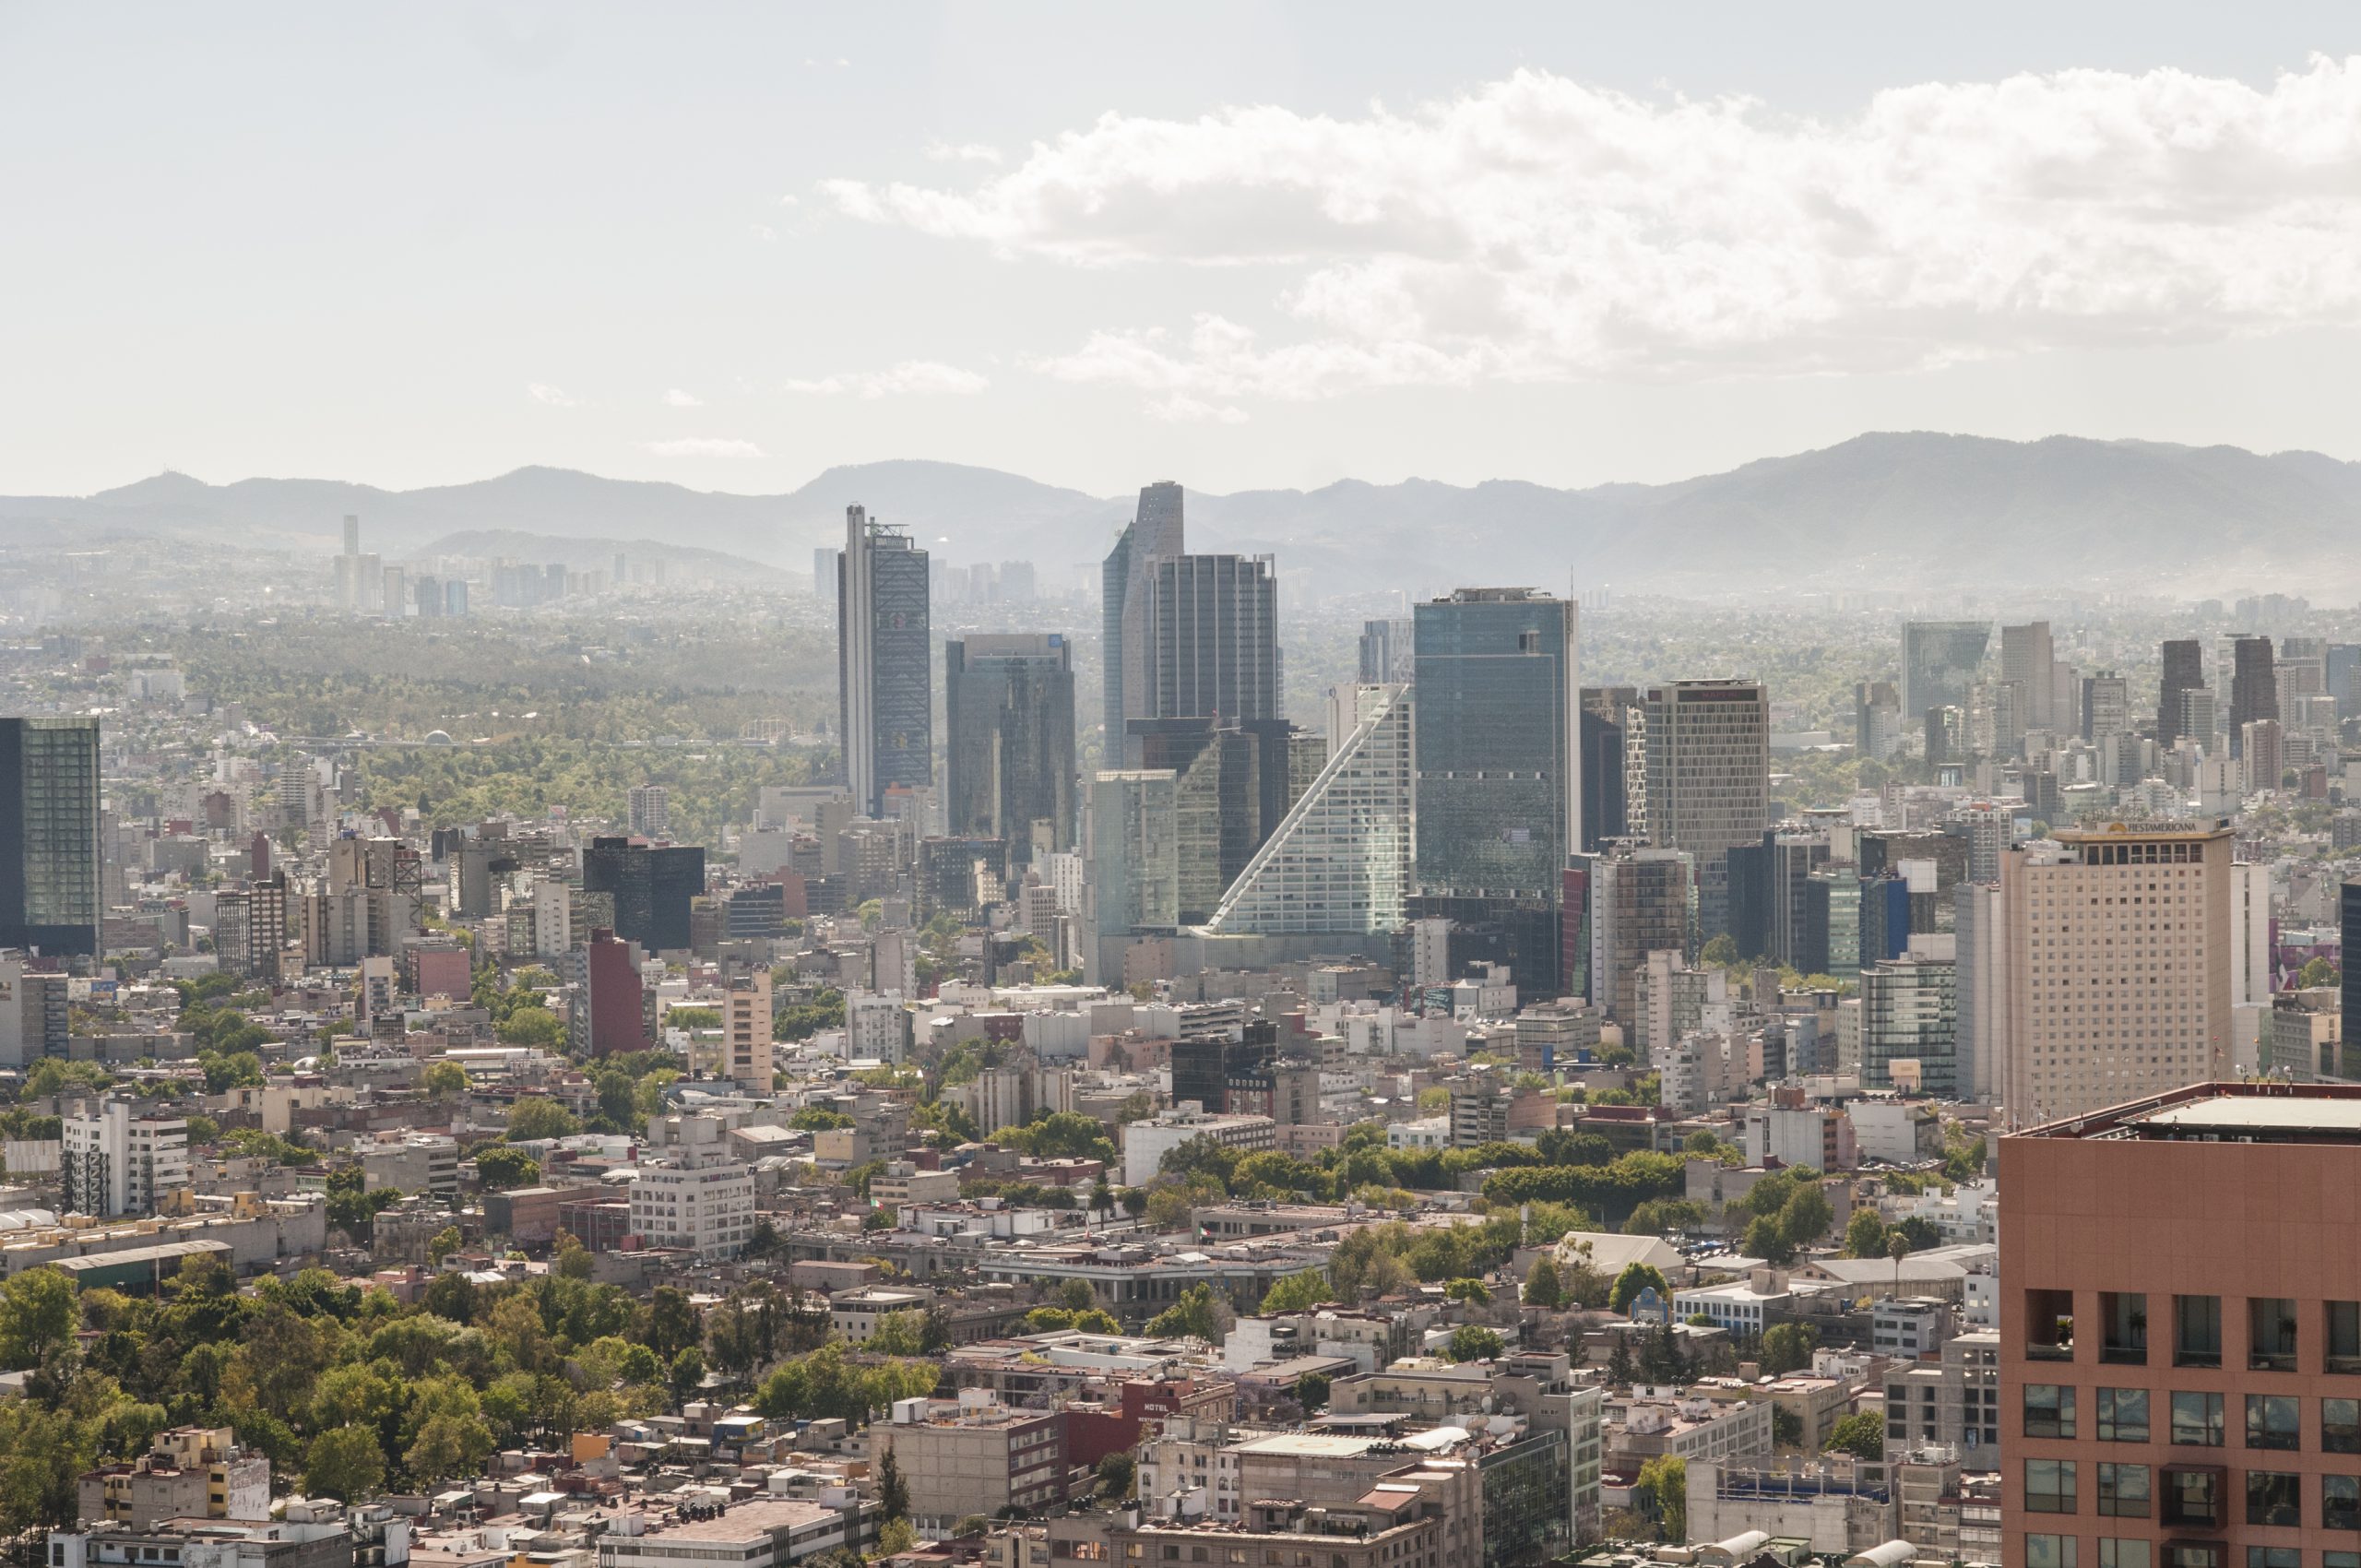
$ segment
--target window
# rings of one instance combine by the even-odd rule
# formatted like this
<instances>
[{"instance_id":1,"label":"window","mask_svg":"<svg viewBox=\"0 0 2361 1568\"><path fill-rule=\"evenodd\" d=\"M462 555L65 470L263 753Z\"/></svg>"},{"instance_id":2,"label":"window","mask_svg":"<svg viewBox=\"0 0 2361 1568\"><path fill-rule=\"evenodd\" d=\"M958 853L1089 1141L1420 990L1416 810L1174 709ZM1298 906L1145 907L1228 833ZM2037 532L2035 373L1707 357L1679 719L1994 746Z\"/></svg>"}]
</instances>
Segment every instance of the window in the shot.
<instances>
[{"instance_id":1,"label":"window","mask_svg":"<svg viewBox=\"0 0 2361 1568\"><path fill-rule=\"evenodd\" d=\"M2147 1360L2147 1299L2144 1293L2105 1292L2099 1297L2103 1335L2100 1360L2116 1364L2145 1364Z\"/></svg>"},{"instance_id":2,"label":"window","mask_svg":"<svg viewBox=\"0 0 2361 1568\"><path fill-rule=\"evenodd\" d=\"M2320 1478L2322 1508L2321 1523L2324 1528L2345 1530L2361 1530L2361 1477L2325 1475Z\"/></svg>"},{"instance_id":3,"label":"window","mask_svg":"<svg viewBox=\"0 0 2361 1568\"><path fill-rule=\"evenodd\" d=\"M2222 1568L2221 1548L2217 1542L2165 1542L2164 1549L2164 1568Z\"/></svg>"},{"instance_id":4,"label":"window","mask_svg":"<svg viewBox=\"0 0 2361 1568\"><path fill-rule=\"evenodd\" d=\"M2143 1538L2103 1538L2098 1541L2098 1568L2153 1568L2151 1543Z\"/></svg>"},{"instance_id":5,"label":"window","mask_svg":"<svg viewBox=\"0 0 2361 1568\"><path fill-rule=\"evenodd\" d=\"M2250 1449L2291 1451L2300 1449L2299 1400L2292 1396L2246 1396L2246 1446Z\"/></svg>"},{"instance_id":6,"label":"window","mask_svg":"<svg viewBox=\"0 0 2361 1568\"><path fill-rule=\"evenodd\" d=\"M2149 1392L2144 1389L2103 1388L2096 1390L2096 1438L2103 1442L2146 1443L2150 1437L2149 1412Z\"/></svg>"},{"instance_id":7,"label":"window","mask_svg":"<svg viewBox=\"0 0 2361 1568\"><path fill-rule=\"evenodd\" d=\"M2349 1454L2361 1453L2361 1400L2347 1398L2323 1398L2320 1402L2320 1447L2323 1452Z\"/></svg>"},{"instance_id":8,"label":"window","mask_svg":"<svg viewBox=\"0 0 2361 1568\"><path fill-rule=\"evenodd\" d=\"M2171 1395L2171 1443L2177 1445L2220 1447L2225 1443L2224 1397L2221 1394L2176 1392Z\"/></svg>"},{"instance_id":9,"label":"window","mask_svg":"<svg viewBox=\"0 0 2361 1568\"><path fill-rule=\"evenodd\" d=\"M2075 1405L2077 1393L2073 1387L2046 1384L2026 1384L2023 1394L2023 1434L2029 1437L2070 1439L2076 1436Z\"/></svg>"},{"instance_id":10,"label":"window","mask_svg":"<svg viewBox=\"0 0 2361 1568\"><path fill-rule=\"evenodd\" d=\"M2097 1467L2097 1513L2105 1516L2146 1518L2151 1513L2151 1472L2148 1466L2138 1464L2100 1463Z\"/></svg>"},{"instance_id":11,"label":"window","mask_svg":"<svg viewBox=\"0 0 2361 1568\"><path fill-rule=\"evenodd\" d=\"M2361 1568L2361 1552L2331 1550L2322 1552L2320 1560L2321 1568Z\"/></svg>"},{"instance_id":12,"label":"window","mask_svg":"<svg viewBox=\"0 0 2361 1568\"><path fill-rule=\"evenodd\" d=\"M2294 1372L2296 1367L2296 1316L2295 1301L2283 1298L2257 1298L2248 1300L2249 1336L2249 1366L2251 1370Z\"/></svg>"},{"instance_id":13,"label":"window","mask_svg":"<svg viewBox=\"0 0 2361 1568\"><path fill-rule=\"evenodd\" d=\"M2251 1546L2247 1549L2248 1568L2301 1568L2301 1552L2294 1548Z\"/></svg>"},{"instance_id":14,"label":"window","mask_svg":"<svg viewBox=\"0 0 2361 1568\"><path fill-rule=\"evenodd\" d=\"M2166 1467L2164 1472L2163 1522L2168 1526L2218 1528L2223 1522L2222 1496L2225 1472L2216 1467Z\"/></svg>"},{"instance_id":15,"label":"window","mask_svg":"<svg viewBox=\"0 0 2361 1568\"><path fill-rule=\"evenodd\" d=\"M2026 1355L2029 1360L2072 1360L2073 1320L2073 1292L2065 1290L2028 1290L2025 1297L2027 1334Z\"/></svg>"},{"instance_id":16,"label":"window","mask_svg":"<svg viewBox=\"0 0 2361 1568\"><path fill-rule=\"evenodd\" d=\"M2300 1523L2299 1476L2289 1472L2250 1470L2246 1473L2246 1521L2252 1526L2296 1526Z\"/></svg>"},{"instance_id":17,"label":"window","mask_svg":"<svg viewBox=\"0 0 2361 1568\"><path fill-rule=\"evenodd\" d=\"M2218 1367L2221 1363L2221 1332L2220 1298L2212 1296L2175 1296L2176 1336L2175 1340L2175 1365L2190 1367Z\"/></svg>"},{"instance_id":18,"label":"window","mask_svg":"<svg viewBox=\"0 0 2361 1568\"><path fill-rule=\"evenodd\" d=\"M2024 1537L2026 1568L2076 1568L2076 1553L2077 1537L2043 1534L2029 1534Z\"/></svg>"},{"instance_id":19,"label":"window","mask_svg":"<svg viewBox=\"0 0 2361 1568\"><path fill-rule=\"evenodd\" d=\"M2361 1301L2331 1301L2326 1303L2325 1370L2331 1372L2361 1372Z\"/></svg>"},{"instance_id":20,"label":"window","mask_svg":"<svg viewBox=\"0 0 2361 1568\"><path fill-rule=\"evenodd\" d=\"M2025 1511L2033 1513L2071 1514L2076 1512L2076 1462L2069 1460L2026 1460L2024 1464Z\"/></svg>"}]
</instances>

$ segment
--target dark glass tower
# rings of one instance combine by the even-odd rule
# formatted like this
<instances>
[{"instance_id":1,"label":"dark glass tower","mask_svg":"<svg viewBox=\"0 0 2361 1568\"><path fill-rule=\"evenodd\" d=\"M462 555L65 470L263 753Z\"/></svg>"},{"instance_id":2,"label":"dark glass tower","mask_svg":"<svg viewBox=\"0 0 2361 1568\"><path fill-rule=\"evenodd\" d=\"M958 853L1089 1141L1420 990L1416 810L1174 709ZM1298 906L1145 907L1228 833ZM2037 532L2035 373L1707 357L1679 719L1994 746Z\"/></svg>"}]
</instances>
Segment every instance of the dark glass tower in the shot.
<instances>
[{"instance_id":1,"label":"dark glass tower","mask_svg":"<svg viewBox=\"0 0 2361 1568\"><path fill-rule=\"evenodd\" d=\"M945 643L945 694L948 832L951 837L1005 840L1010 865L1030 864L1038 825L1050 852L1073 849L1076 820L1074 689L1070 646L1062 634L976 636Z\"/></svg>"},{"instance_id":2,"label":"dark glass tower","mask_svg":"<svg viewBox=\"0 0 2361 1568\"><path fill-rule=\"evenodd\" d=\"M1581 777L1577 621L1573 603L1524 588L1465 589L1416 607L1414 639L1418 710L1415 742L1418 801L1415 918L1439 914L1469 925L1497 924L1504 931L1521 994L1555 997L1562 957L1555 926L1568 856L1580 848Z\"/></svg>"},{"instance_id":3,"label":"dark glass tower","mask_svg":"<svg viewBox=\"0 0 2361 1568\"><path fill-rule=\"evenodd\" d=\"M97 719L30 717L0 719L0 946L40 949L41 954L97 956L101 950L100 804L101 801L100 735Z\"/></svg>"},{"instance_id":4,"label":"dark glass tower","mask_svg":"<svg viewBox=\"0 0 2361 1568\"><path fill-rule=\"evenodd\" d=\"M2162 642L2160 691L2156 731L2159 747L2168 750L2181 738L2182 693L2203 687L2201 644L2198 639L2172 639ZM2193 737L2210 749L2212 736Z\"/></svg>"},{"instance_id":5,"label":"dark glass tower","mask_svg":"<svg viewBox=\"0 0 2361 1568\"><path fill-rule=\"evenodd\" d=\"M1100 766L1111 769L1121 766L1126 720L1157 713L1151 699L1148 647L1154 565L1159 561L1184 552L1184 494L1179 483L1163 481L1142 488L1134 519L1121 534L1102 567L1102 657L1104 735Z\"/></svg>"},{"instance_id":6,"label":"dark glass tower","mask_svg":"<svg viewBox=\"0 0 2361 1568\"><path fill-rule=\"evenodd\" d=\"M1595 852L1607 841L1627 836L1630 832L1625 768L1630 710L1638 704L1636 687L1582 688L1580 719L1581 849Z\"/></svg>"},{"instance_id":7,"label":"dark glass tower","mask_svg":"<svg viewBox=\"0 0 2361 1568\"><path fill-rule=\"evenodd\" d=\"M705 849L700 846L649 846L644 841L613 836L594 837L583 856L583 884L586 893L610 893L614 902L614 934L653 952L684 950L691 948L690 910L692 900L705 891Z\"/></svg>"},{"instance_id":8,"label":"dark glass tower","mask_svg":"<svg viewBox=\"0 0 2361 1568\"><path fill-rule=\"evenodd\" d=\"M2280 719L2272 647L2267 636L2241 636L2235 638L2228 734L2232 757L2243 757L2243 727L2251 721Z\"/></svg>"},{"instance_id":9,"label":"dark glass tower","mask_svg":"<svg viewBox=\"0 0 2361 1568\"><path fill-rule=\"evenodd\" d=\"M848 507L847 546L838 564L841 737L847 780L860 813L882 817L885 792L894 786L926 787L933 783L931 714L929 558L903 530L872 521L859 505Z\"/></svg>"}]
</instances>

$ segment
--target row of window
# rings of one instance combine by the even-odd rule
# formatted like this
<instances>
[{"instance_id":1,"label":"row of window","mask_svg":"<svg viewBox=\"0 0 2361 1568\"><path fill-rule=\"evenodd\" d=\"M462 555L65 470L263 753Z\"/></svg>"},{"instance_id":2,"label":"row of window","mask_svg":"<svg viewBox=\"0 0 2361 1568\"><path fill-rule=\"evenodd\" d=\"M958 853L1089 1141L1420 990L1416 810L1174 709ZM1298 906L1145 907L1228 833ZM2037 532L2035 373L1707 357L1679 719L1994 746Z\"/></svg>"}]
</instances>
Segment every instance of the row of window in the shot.
<instances>
[{"instance_id":1,"label":"row of window","mask_svg":"<svg viewBox=\"0 0 2361 1568\"><path fill-rule=\"evenodd\" d=\"M2247 1298L2246 1364L2249 1370L2294 1372L2298 1370L2300 1304L2291 1298ZM2176 1295L2171 1298L2173 1366L2217 1369L2224 1364L2224 1302L2217 1295ZM2142 1292L2101 1292L2099 1296L2099 1360L2105 1364L2147 1365L2150 1360L2148 1296ZM2071 1291L2035 1290L2027 1292L2027 1357L2036 1360L2072 1360L2077 1336ZM2322 1367L2326 1372L2361 1373L2361 1301L2329 1301L2321 1303Z\"/></svg>"},{"instance_id":2,"label":"row of window","mask_svg":"<svg viewBox=\"0 0 2361 1568\"><path fill-rule=\"evenodd\" d=\"M2244 1395L2244 1447L2254 1450L2301 1451L2303 1399L2293 1395ZM2091 1434L2099 1442L2142 1443L2154 1442L2151 1391L2143 1388L2095 1388ZM2225 1447L2225 1396L2218 1393L2176 1391L2169 1393L2167 1441L2177 1446ZM2027 1437L2073 1440L2082 1434L2080 1404L2075 1385L2026 1384L2023 1391L2023 1432ZM2361 1454L2361 1398L2326 1397L2316 1400L2318 1447L2323 1453Z\"/></svg>"},{"instance_id":3,"label":"row of window","mask_svg":"<svg viewBox=\"0 0 2361 1568\"><path fill-rule=\"evenodd\" d=\"M2223 1550L2218 1543L2177 1541L2164 1542L2160 1550L2149 1540L2101 1538L2097 1542L2095 1568L2225 1568ZM2027 1568L2079 1568L2076 1537L2037 1533L2025 1535L2023 1560ZM2293 1547L2247 1547L2245 1568L2307 1568L2302 1551ZM2326 1550L2316 1553L2313 1568L2361 1568L2361 1551Z\"/></svg>"},{"instance_id":4,"label":"row of window","mask_svg":"<svg viewBox=\"0 0 2361 1568\"><path fill-rule=\"evenodd\" d=\"M2228 1523L2227 1471L2213 1467L2163 1467L2160 1472L2147 1465L2101 1462L2092 1466L2094 1512L2102 1517L2158 1518L2168 1526L2219 1528ZM2244 1472L2245 1522L2256 1526L2300 1527L2303 1522L2302 1476L2294 1472L2250 1470ZM2075 1460L2023 1460L2024 1510L2035 1514L2074 1514L2081 1511L2082 1466ZM2318 1526L2323 1529L2361 1531L2361 1476L2319 1476Z\"/></svg>"}]
</instances>

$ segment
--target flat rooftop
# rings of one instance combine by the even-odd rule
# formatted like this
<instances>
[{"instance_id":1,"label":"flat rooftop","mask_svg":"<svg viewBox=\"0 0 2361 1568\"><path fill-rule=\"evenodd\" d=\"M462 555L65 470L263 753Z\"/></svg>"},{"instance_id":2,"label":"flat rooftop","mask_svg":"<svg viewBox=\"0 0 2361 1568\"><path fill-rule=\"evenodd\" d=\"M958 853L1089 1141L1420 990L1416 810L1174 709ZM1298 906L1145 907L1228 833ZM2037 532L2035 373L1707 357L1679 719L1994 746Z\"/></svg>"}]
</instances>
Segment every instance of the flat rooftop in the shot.
<instances>
[{"instance_id":1,"label":"flat rooftop","mask_svg":"<svg viewBox=\"0 0 2361 1568\"><path fill-rule=\"evenodd\" d=\"M2259 1083L2199 1084L2029 1130L2016 1136L2091 1140L2265 1143L2342 1145L2361 1144L2361 1085Z\"/></svg>"},{"instance_id":2,"label":"flat rooftop","mask_svg":"<svg viewBox=\"0 0 2361 1568\"><path fill-rule=\"evenodd\" d=\"M642 1538L608 1536L627 1550L633 1538L659 1538L667 1541L708 1540L718 1542L748 1542L775 1530L802 1527L836 1515L837 1511L809 1501L764 1499L732 1503L712 1517L678 1520L658 1525L651 1522Z\"/></svg>"}]
</instances>

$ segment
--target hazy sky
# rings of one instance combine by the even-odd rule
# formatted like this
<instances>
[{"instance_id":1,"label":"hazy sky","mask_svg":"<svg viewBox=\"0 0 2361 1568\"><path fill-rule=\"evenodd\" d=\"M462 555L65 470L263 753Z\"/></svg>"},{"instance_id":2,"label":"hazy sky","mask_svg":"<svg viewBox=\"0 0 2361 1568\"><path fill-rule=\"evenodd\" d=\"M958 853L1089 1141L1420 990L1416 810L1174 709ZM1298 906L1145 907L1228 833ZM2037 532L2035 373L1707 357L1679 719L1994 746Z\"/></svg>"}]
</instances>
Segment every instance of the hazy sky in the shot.
<instances>
[{"instance_id":1,"label":"hazy sky","mask_svg":"<svg viewBox=\"0 0 2361 1568\"><path fill-rule=\"evenodd\" d=\"M737 492L791 489L832 464L908 457L979 463L1111 495L1164 476L1216 491L1366 479L1670 480L1885 428L2128 437L2361 452L2361 7L2133 5L1573 6L1197 4L1192 5L0 6L0 492L87 493L172 467L212 480L303 474L409 488L546 463Z\"/></svg>"}]
</instances>

